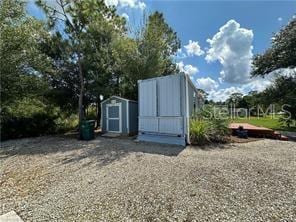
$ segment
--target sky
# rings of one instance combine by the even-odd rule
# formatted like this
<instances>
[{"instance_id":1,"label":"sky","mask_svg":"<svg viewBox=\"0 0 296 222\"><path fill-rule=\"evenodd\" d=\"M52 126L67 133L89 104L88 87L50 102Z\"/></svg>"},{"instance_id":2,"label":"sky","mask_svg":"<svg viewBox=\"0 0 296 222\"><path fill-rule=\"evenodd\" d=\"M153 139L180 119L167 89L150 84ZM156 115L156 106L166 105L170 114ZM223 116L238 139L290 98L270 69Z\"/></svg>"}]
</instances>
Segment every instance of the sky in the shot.
<instances>
[{"instance_id":1,"label":"sky","mask_svg":"<svg viewBox=\"0 0 296 222\"><path fill-rule=\"evenodd\" d=\"M216 101L225 101L232 93L237 92L245 94L252 90L261 91L271 84L274 77L271 75L264 79L260 77L254 78L250 78L251 65L251 58L256 54L262 53L270 46L272 35L285 25L296 15L296 0L282 1L268 0L251 0L247 1L239 0L234 1L226 0L154 0L105 0L106 4L117 6L118 14L126 18L130 29L135 29L143 19L143 16L157 10L163 13L167 23L175 30L181 41L182 46L174 57L175 60L180 70L190 75L191 79L197 87L205 90L209 95L209 99ZM27 9L30 14L38 18L44 18L42 12L34 5L33 1L29 1ZM48 0L49 4L54 4L54 0Z\"/></svg>"}]
</instances>

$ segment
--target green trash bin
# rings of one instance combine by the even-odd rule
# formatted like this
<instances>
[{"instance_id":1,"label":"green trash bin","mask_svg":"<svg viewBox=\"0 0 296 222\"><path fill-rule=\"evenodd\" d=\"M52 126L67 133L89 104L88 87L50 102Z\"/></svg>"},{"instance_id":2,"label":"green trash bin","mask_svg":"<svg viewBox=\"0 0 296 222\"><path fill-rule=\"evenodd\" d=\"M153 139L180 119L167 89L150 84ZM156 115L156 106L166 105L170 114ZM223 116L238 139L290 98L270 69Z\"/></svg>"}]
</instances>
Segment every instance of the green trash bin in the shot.
<instances>
[{"instance_id":1,"label":"green trash bin","mask_svg":"<svg viewBox=\"0 0 296 222\"><path fill-rule=\"evenodd\" d=\"M81 127L80 138L83 140L90 140L94 139L94 133L95 121L93 120L85 120L84 122L83 120L80 126Z\"/></svg>"}]
</instances>

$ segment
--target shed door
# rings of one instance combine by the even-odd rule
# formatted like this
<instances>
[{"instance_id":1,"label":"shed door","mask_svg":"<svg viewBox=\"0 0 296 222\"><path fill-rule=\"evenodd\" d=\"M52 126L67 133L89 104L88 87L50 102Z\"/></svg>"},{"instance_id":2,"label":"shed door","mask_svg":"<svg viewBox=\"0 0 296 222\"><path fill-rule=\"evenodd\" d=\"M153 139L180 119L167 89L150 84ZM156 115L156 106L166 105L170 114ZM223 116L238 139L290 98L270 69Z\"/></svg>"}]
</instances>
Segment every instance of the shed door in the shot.
<instances>
[{"instance_id":1,"label":"shed door","mask_svg":"<svg viewBox=\"0 0 296 222\"><path fill-rule=\"evenodd\" d=\"M117 103L113 104L107 104L106 108L107 120L107 130L108 132L112 132L121 133L122 132L122 128L121 123L122 123L121 118L121 103Z\"/></svg>"}]
</instances>

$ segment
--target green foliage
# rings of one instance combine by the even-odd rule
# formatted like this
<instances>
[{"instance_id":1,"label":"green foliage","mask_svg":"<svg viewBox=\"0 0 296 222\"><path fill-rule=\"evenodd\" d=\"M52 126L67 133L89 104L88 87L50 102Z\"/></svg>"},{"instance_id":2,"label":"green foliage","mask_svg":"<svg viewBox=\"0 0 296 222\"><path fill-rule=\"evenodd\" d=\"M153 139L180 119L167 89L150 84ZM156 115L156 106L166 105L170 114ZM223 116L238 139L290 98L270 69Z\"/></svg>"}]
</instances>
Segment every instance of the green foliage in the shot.
<instances>
[{"instance_id":1,"label":"green foliage","mask_svg":"<svg viewBox=\"0 0 296 222\"><path fill-rule=\"evenodd\" d=\"M41 51L41 45L49 39L49 34L44 23L26 14L24 7L25 3L20 0L4 0L0 2L0 27L1 31L0 40L0 47L1 51L0 56L1 92L1 139L18 138L18 137L40 135L46 133L55 131L56 124L54 122L56 115L52 107L45 103L44 95L49 89L49 85L43 73L47 71L50 67L50 59Z\"/></svg>"},{"instance_id":2,"label":"green foliage","mask_svg":"<svg viewBox=\"0 0 296 222\"><path fill-rule=\"evenodd\" d=\"M290 115L291 120L296 120L296 74L293 75L295 76L285 77L279 77L272 86L266 89L263 93L263 95L266 99L266 101L275 102L280 106L284 106L282 107L286 112L290 113L286 115ZM287 124L291 123L291 121L290 120Z\"/></svg>"},{"instance_id":3,"label":"green foliage","mask_svg":"<svg viewBox=\"0 0 296 222\"><path fill-rule=\"evenodd\" d=\"M92 0L77 1L71 0L57 0L55 6L50 5L44 0L37 0L36 2L44 11L47 17L48 25L56 32L54 41L55 49L50 56L54 59L53 66L58 67L57 72L59 80L51 83L58 84L58 93L70 93L73 99L78 101L79 123L85 118L85 107L90 103L94 101L98 103L100 94L105 90L98 90L96 93L91 89L92 83L104 84L108 84L105 80L105 73L111 74L109 79L112 79L112 71L108 70L111 66L110 60L107 55L110 51L110 44L114 36L120 35L124 33L125 20L117 14L114 7L108 7L103 0L96 1ZM66 47L64 51L59 50L59 46ZM66 73L70 73L71 78L67 78ZM102 78L100 78L102 72ZM61 79L66 81L60 81Z\"/></svg>"},{"instance_id":4,"label":"green foliage","mask_svg":"<svg viewBox=\"0 0 296 222\"><path fill-rule=\"evenodd\" d=\"M143 36L140 42L139 49L140 52L145 61L144 67L142 67L142 71L149 77L157 75L167 75L172 73L176 71L176 67L172 60L171 56L175 54L180 47L180 41L177 36L177 34L165 21L164 17L162 13L156 11L149 16L146 26L144 27Z\"/></svg>"},{"instance_id":5,"label":"green foliage","mask_svg":"<svg viewBox=\"0 0 296 222\"><path fill-rule=\"evenodd\" d=\"M0 28L1 32L0 39L0 47L1 51L0 56L1 92L1 105L4 107L15 100L28 96L39 94L46 90L47 85L42 76L41 73L46 70L49 64L47 57L40 51L40 43L48 38L48 33L44 27L43 23L26 14L24 8L24 2L19 0L4 0L0 2Z\"/></svg>"},{"instance_id":6,"label":"green foliage","mask_svg":"<svg viewBox=\"0 0 296 222\"><path fill-rule=\"evenodd\" d=\"M207 142L226 142L226 136L230 134L228 127L229 123L228 118L223 111L214 107L210 105L206 105L198 112L194 114L190 122L190 137L193 144L203 144Z\"/></svg>"},{"instance_id":7,"label":"green foliage","mask_svg":"<svg viewBox=\"0 0 296 222\"><path fill-rule=\"evenodd\" d=\"M119 38L114 39L112 46L112 54L114 58L114 63L113 68L115 75L114 88L118 90L114 93L131 99L137 99L137 81L140 79L145 79L160 76L172 74L177 72L176 66L172 58L180 46L180 41L176 33L166 22L162 13L154 12L145 20L144 25L140 31L140 33L133 38L123 36Z\"/></svg>"},{"instance_id":8,"label":"green foliage","mask_svg":"<svg viewBox=\"0 0 296 222\"><path fill-rule=\"evenodd\" d=\"M272 46L261 55L256 55L253 60L253 66L252 75L254 76L261 75L265 75L280 68L292 68L296 67L296 18L292 18L288 24L284 27L277 33L276 33L272 39Z\"/></svg>"},{"instance_id":9,"label":"green foliage","mask_svg":"<svg viewBox=\"0 0 296 222\"><path fill-rule=\"evenodd\" d=\"M62 113L59 108L46 104L39 100L35 98L28 98L30 97L20 100L16 100L8 106L1 110L1 140L25 137L38 136L48 134L59 133L64 132L68 130L74 129L78 124L78 120L77 115L66 116L68 114Z\"/></svg>"},{"instance_id":10,"label":"green foliage","mask_svg":"<svg viewBox=\"0 0 296 222\"><path fill-rule=\"evenodd\" d=\"M163 15L158 12L152 13L145 22L138 36L127 35L125 19L117 14L115 7L106 6L104 0L87 0L83 1L65 0L57 0L53 5L44 0L38 0L37 4L45 11L46 19L42 21L28 15L25 10L25 3L21 0L2 0L0 4L0 22L1 34L0 39L1 102L1 134L3 139L27 136L33 136L59 132L65 129L73 129L77 124L77 115L72 114L79 110L79 120L86 118L96 118L99 123L100 113L100 94L106 98L113 94L133 99L137 99L137 80L175 73L177 71L172 57L180 46L180 42L175 31L166 23Z\"/></svg>"},{"instance_id":11,"label":"green foliage","mask_svg":"<svg viewBox=\"0 0 296 222\"><path fill-rule=\"evenodd\" d=\"M55 116L53 112L47 109L46 105L37 99L25 98L21 100L16 100L8 106L3 109L1 113L1 139L16 138L21 137L32 136L36 136L41 135L48 132L52 132L55 127L55 123L54 122Z\"/></svg>"},{"instance_id":12,"label":"green foliage","mask_svg":"<svg viewBox=\"0 0 296 222\"><path fill-rule=\"evenodd\" d=\"M266 52L261 55L256 55L253 60L253 66L252 75L255 76L261 75L262 76L267 75L274 71L281 76L282 68L296 68L296 18L292 18L289 23L278 32L274 35L271 46ZM278 106L282 106L286 103L288 105L284 109L291 113L291 117L289 121L283 121L288 126L293 123L296 119L296 90L296 75L295 70L291 75L287 77L282 76L277 78L272 86L268 88L262 93L258 94L261 99L261 103L274 103Z\"/></svg>"},{"instance_id":13,"label":"green foliage","mask_svg":"<svg viewBox=\"0 0 296 222\"><path fill-rule=\"evenodd\" d=\"M193 144L197 144L201 145L211 141L210 138L210 126L209 122L202 120L196 119L192 119L190 122L190 139Z\"/></svg>"}]
</instances>

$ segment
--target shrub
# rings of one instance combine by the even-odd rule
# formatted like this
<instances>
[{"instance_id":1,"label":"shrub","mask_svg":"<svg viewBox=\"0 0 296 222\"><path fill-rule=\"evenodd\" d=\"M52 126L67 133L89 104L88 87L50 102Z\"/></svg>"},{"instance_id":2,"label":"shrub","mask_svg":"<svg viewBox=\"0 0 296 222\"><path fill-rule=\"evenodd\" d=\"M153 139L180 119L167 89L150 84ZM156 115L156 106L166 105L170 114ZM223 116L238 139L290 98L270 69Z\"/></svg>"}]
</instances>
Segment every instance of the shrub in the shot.
<instances>
[{"instance_id":1,"label":"shrub","mask_svg":"<svg viewBox=\"0 0 296 222\"><path fill-rule=\"evenodd\" d=\"M215 109L213 106L204 106L201 110L193 115L190 122L190 136L192 143L197 144L203 144L207 142L225 142L226 140L226 136L228 136L230 132L229 127L228 129L229 122L228 118L221 113L220 110Z\"/></svg>"},{"instance_id":2,"label":"shrub","mask_svg":"<svg viewBox=\"0 0 296 222\"><path fill-rule=\"evenodd\" d=\"M71 116L71 118L67 118L66 114L62 113L58 107L47 105L41 101L35 98L25 98L22 100L18 100L6 106L1 109L1 140L12 139L17 138L38 136L48 134L52 134L65 131L75 127L77 116Z\"/></svg>"},{"instance_id":3,"label":"shrub","mask_svg":"<svg viewBox=\"0 0 296 222\"><path fill-rule=\"evenodd\" d=\"M203 144L210 141L210 132L209 134L210 127L209 123L203 120L192 119L190 122L190 138L193 143L202 144Z\"/></svg>"}]
</instances>

